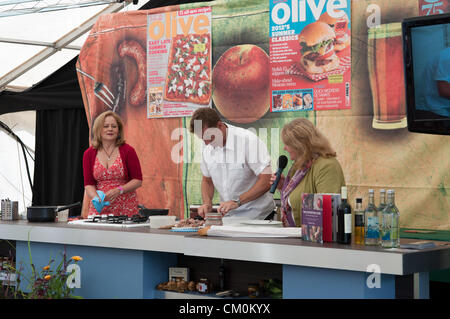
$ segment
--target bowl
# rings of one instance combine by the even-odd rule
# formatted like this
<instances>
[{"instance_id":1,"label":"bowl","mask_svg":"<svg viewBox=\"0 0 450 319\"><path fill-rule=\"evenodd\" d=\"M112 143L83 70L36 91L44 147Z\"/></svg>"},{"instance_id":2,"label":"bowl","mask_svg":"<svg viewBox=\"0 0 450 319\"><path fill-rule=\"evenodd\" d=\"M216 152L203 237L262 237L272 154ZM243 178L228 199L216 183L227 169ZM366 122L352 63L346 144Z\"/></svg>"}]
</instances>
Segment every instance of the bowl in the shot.
<instances>
[{"instance_id":1,"label":"bowl","mask_svg":"<svg viewBox=\"0 0 450 319\"><path fill-rule=\"evenodd\" d=\"M149 219L150 228L158 228L168 226L172 226L175 224L176 216L150 216Z\"/></svg>"}]
</instances>

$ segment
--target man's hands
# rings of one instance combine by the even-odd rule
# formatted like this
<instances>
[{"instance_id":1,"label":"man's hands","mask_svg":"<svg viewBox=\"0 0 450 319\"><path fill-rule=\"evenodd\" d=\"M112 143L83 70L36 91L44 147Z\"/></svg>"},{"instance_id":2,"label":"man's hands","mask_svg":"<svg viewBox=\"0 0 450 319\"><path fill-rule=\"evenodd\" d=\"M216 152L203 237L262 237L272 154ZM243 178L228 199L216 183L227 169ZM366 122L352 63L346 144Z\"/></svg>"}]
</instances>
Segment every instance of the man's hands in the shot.
<instances>
[{"instance_id":1,"label":"man's hands","mask_svg":"<svg viewBox=\"0 0 450 319\"><path fill-rule=\"evenodd\" d=\"M211 212L212 208L212 205L210 204L204 204L200 206L197 211L198 215L199 215L204 218L207 213Z\"/></svg>"},{"instance_id":2,"label":"man's hands","mask_svg":"<svg viewBox=\"0 0 450 319\"><path fill-rule=\"evenodd\" d=\"M224 202L221 202L217 210L222 216L224 216L230 211L239 207L237 203L232 200ZM203 204L197 209L198 214L204 218L205 218L206 214L207 214L212 211L212 205L210 204Z\"/></svg>"},{"instance_id":3,"label":"man's hands","mask_svg":"<svg viewBox=\"0 0 450 319\"><path fill-rule=\"evenodd\" d=\"M223 216L224 216L230 211L239 207L236 201L230 200L231 201L221 202L219 206L218 211Z\"/></svg>"}]
</instances>

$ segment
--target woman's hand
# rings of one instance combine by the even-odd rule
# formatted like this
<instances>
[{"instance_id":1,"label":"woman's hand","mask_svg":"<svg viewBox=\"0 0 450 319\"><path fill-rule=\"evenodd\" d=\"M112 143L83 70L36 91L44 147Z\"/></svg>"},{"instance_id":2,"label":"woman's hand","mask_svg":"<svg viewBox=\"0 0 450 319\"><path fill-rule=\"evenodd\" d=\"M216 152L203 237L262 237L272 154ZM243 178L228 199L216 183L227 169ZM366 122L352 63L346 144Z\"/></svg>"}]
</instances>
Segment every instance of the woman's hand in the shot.
<instances>
[{"instance_id":1,"label":"woman's hand","mask_svg":"<svg viewBox=\"0 0 450 319\"><path fill-rule=\"evenodd\" d=\"M284 183L285 177L283 174L280 177L280 179L277 185L277 189L280 190L281 190ZM270 180L270 185L271 185L275 182L276 178L276 173L273 173Z\"/></svg>"},{"instance_id":2,"label":"woman's hand","mask_svg":"<svg viewBox=\"0 0 450 319\"><path fill-rule=\"evenodd\" d=\"M114 188L105 193L105 197L104 201L106 201L113 202L120 194L120 189L116 188Z\"/></svg>"}]
</instances>

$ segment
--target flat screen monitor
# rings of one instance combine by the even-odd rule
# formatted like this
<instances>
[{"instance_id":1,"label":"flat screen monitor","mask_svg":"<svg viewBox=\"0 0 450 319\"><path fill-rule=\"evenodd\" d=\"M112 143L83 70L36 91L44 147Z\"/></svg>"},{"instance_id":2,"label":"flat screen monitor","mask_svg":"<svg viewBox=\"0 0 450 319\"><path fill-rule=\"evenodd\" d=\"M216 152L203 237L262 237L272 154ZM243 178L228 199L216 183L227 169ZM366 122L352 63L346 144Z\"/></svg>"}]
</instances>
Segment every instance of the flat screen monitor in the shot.
<instances>
[{"instance_id":1,"label":"flat screen monitor","mask_svg":"<svg viewBox=\"0 0 450 319\"><path fill-rule=\"evenodd\" d=\"M437 15L409 18L402 21L405 80L406 104L408 130L412 132L434 134L441 134L450 135L450 13Z\"/></svg>"}]
</instances>

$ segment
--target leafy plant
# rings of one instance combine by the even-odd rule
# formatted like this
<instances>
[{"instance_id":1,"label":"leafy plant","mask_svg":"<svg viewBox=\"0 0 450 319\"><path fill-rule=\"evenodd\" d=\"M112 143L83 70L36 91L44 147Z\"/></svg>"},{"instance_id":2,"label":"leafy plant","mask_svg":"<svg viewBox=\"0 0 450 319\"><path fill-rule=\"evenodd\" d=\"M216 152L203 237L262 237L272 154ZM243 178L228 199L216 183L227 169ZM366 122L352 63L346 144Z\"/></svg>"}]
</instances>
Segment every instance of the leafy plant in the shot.
<instances>
[{"instance_id":1,"label":"leafy plant","mask_svg":"<svg viewBox=\"0 0 450 319\"><path fill-rule=\"evenodd\" d=\"M65 248L60 262L54 269L55 260L51 259L48 264L38 271L32 260L30 242L28 242L29 256L30 260L31 274L27 278L23 272L23 264L18 270L11 265L7 265L7 271L17 274L17 284L15 288L3 285L4 297L9 298L40 299L56 299L81 298L77 296L73 295L74 288L70 288L67 284L68 277L73 274L75 270L69 273L66 270L69 265L83 260L83 258L79 256L74 256L67 260L66 250ZM30 291L29 293L25 293L19 289L23 280L27 282L27 287Z\"/></svg>"},{"instance_id":2,"label":"leafy plant","mask_svg":"<svg viewBox=\"0 0 450 319\"><path fill-rule=\"evenodd\" d=\"M264 280L262 283L263 289L265 293L268 297L273 298L279 299L282 298L282 283L280 280L276 279L271 279L267 280Z\"/></svg>"}]
</instances>

